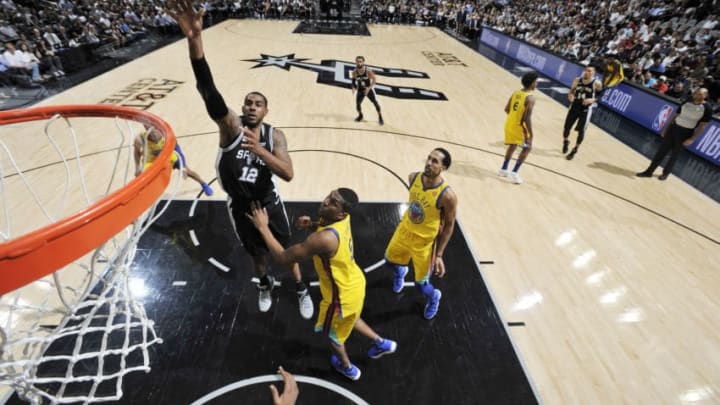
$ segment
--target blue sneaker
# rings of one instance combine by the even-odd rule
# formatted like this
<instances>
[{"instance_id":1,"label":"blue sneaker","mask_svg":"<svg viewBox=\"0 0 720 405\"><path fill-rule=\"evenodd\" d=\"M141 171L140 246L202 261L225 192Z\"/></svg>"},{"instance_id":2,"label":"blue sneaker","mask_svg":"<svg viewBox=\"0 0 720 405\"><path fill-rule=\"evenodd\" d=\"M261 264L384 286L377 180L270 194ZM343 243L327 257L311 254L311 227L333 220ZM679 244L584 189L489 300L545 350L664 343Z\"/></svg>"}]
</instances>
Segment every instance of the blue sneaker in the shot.
<instances>
[{"instance_id":1,"label":"blue sneaker","mask_svg":"<svg viewBox=\"0 0 720 405\"><path fill-rule=\"evenodd\" d=\"M394 270L393 288L392 288L395 293L399 293L403 290L405 276L407 275L408 271L408 266L396 266Z\"/></svg>"},{"instance_id":2,"label":"blue sneaker","mask_svg":"<svg viewBox=\"0 0 720 405\"><path fill-rule=\"evenodd\" d=\"M207 196L212 196L213 194L213 190L208 184L204 183L201 184L201 185L204 192Z\"/></svg>"},{"instance_id":3,"label":"blue sneaker","mask_svg":"<svg viewBox=\"0 0 720 405\"><path fill-rule=\"evenodd\" d=\"M354 381L358 380L361 375L360 369L351 363L349 368L344 367L341 362L336 355L331 355L331 363L334 369L341 374L350 379Z\"/></svg>"},{"instance_id":4,"label":"blue sneaker","mask_svg":"<svg viewBox=\"0 0 720 405\"><path fill-rule=\"evenodd\" d=\"M435 289L432 297L427 299L424 311L424 317L429 320L435 317L438 311L439 307L440 300L442 296L440 289Z\"/></svg>"},{"instance_id":5,"label":"blue sneaker","mask_svg":"<svg viewBox=\"0 0 720 405\"><path fill-rule=\"evenodd\" d=\"M376 359L384 355L394 353L397 348L397 342L387 339L382 339L381 343L374 342L368 351L368 356L371 358Z\"/></svg>"}]
</instances>

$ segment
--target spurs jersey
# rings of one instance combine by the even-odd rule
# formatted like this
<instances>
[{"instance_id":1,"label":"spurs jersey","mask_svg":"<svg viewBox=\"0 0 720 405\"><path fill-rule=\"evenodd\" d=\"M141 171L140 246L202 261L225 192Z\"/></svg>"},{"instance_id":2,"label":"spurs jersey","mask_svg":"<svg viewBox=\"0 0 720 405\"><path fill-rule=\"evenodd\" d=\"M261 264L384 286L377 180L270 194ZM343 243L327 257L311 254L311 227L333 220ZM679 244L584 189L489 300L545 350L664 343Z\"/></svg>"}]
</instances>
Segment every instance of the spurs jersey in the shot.
<instances>
[{"instance_id":1,"label":"spurs jersey","mask_svg":"<svg viewBox=\"0 0 720 405\"><path fill-rule=\"evenodd\" d=\"M573 93L575 98L572 106L585 109L590 106L583 106L582 104L583 100L596 97L595 82L594 78L588 83L584 83L581 76L578 81L577 85Z\"/></svg>"},{"instance_id":2,"label":"spurs jersey","mask_svg":"<svg viewBox=\"0 0 720 405\"><path fill-rule=\"evenodd\" d=\"M450 187L444 180L438 185L434 187L426 189L422 182L423 173L417 173L411 184L409 191L409 206L402 219L400 225L410 229L414 235L424 241L429 242L433 241L439 233L442 222L442 210L439 206L440 201L444 193Z\"/></svg>"},{"instance_id":3,"label":"spurs jersey","mask_svg":"<svg viewBox=\"0 0 720 405\"><path fill-rule=\"evenodd\" d=\"M221 186L232 200L248 204L252 201L260 201L263 205L279 199L279 193L275 184L272 171L268 168L263 160L250 151L240 148L244 136L240 132L228 147L220 148L216 161L217 176ZM260 145L272 153L273 149L273 127L263 122L260 133Z\"/></svg>"},{"instance_id":4,"label":"spurs jersey","mask_svg":"<svg viewBox=\"0 0 720 405\"><path fill-rule=\"evenodd\" d=\"M343 219L326 226L319 226L315 232L319 232L329 229L338 239L338 247L333 257L326 259L317 255L313 256L313 263L318 276L323 303L339 306L335 309L340 309L341 319L343 314L348 315L353 312L351 309L362 303L365 295L365 277L363 272L354 260L353 251L353 242L349 214Z\"/></svg>"},{"instance_id":5,"label":"spurs jersey","mask_svg":"<svg viewBox=\"0 0 720 405\"><path fill-rule=\"evenodd\" d=\"M371 81L369 75L367 66L365 66L363 72L361 73L357 68L354 70L356 82L359 89L363 89L367 88L371 86Z\"/></svg>"}]
</instances>

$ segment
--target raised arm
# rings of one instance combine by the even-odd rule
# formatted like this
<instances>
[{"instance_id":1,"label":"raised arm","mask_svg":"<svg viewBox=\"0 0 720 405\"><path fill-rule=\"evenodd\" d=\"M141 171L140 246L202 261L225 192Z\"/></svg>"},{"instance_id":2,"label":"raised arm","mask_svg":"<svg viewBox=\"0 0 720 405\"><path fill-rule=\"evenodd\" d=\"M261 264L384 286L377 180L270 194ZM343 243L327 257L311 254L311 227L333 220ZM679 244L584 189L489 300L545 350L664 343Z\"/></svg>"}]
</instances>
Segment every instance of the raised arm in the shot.
<instances>
[{"instance_id":1,"label":"raised arm","mask_svg":"<svg viewBox=\"0 0 720 405\"><path fill-rule=\"evenodd\" d=\"M205 58L202 39L202 21L205 11L202 7L196 11L193 7L191 0L169 0L168 4L172 7L169 13L177 22L181 30L188 40L188 44L191 63L197 84L197 88L204 102L209 116L215 121L219 128L220 136L219 143L221 147L229 145L241 129L241 122L237 114L227 107L223 98L215 86L209 67Z\"/></svg>"}]
</instances>

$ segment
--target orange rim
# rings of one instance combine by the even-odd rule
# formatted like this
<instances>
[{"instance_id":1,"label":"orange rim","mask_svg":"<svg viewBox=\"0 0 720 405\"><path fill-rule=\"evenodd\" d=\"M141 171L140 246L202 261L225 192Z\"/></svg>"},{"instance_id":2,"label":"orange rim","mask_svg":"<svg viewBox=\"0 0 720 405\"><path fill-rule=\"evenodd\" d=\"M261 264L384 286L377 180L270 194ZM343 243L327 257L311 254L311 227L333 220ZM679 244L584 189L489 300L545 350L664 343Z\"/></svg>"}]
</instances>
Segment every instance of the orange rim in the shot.
<instances>
[{"instance_id":1,"label":"orange rim","mask_svg":"<svg viewBox=\"0 0 720 405\"><path fill-rule=\"evenodd\" d=\"M138 176L123 187L83 210L61 220L4 243L0 243L0 296L58 270L94 249L118 233L137 218L160 197L169 183L172 173L170 158L175 146L175 138L173 130L164 120L150 113L125 107L98 105L61 105L0 112L0 125L48 119L57 114L67 117L116 117L131 120L155 127L166 135L166 145L156 160L167 164L152 164Z\"/></svg>"}]
</instances>

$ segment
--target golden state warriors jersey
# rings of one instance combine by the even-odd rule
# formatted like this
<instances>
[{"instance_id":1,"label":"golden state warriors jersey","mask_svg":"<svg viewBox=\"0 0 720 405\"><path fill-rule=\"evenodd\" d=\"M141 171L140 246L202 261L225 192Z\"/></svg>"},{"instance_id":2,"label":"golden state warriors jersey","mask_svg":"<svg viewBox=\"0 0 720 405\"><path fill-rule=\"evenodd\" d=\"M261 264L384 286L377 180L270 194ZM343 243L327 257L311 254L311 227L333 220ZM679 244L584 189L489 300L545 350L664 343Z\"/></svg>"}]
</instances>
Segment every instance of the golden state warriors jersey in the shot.
<instances>
[{"instance_id":1,"label":"golden state warriors jersey","mask_svg":"<svg viewBox=\"0 0 720 405\"><path fill-rule=\"evenodd\" d=\"M417 173L409 189L409 205L401 221L401 225L411 230L414 236L427 242L433 241L439 233L440 227L442 223L442 210L438 207L442 196L449 186L444 180L438 185L434 187L426 189L422 182L423 173Z\"/></svg>"},{"instance_id":2,"label":"golden state warriors jersey","mask_svg":"<svg viewBox=\"0 0 720 405\"><path fill-rule=\"evenodd\" d=\"M526 110L526 99L531 93L521 89L514 92L511 97L509 113L508 113L505 124L505 134L524 134L525 130L523 120Z\"/></svg>"},{"instance_id":3,"label":"golden state warriors jersey","mask_svg":"<svg viewBox=\"0 0 720 405\"><path fill-rule=\"evenodd\" d=\"M338 238L339 244L334 256L328 259L323 258L318 255L313 256L314 267L318 275L323 302L332 302L340 304L341 313L347 313L347 309L356 307L355 303L364 301L366 281L363 272L354 260L353 251L353 242L350 221L350 214L343 219L327 226L319 226L315 232L330 230Z\"/></svg>"},{"instance_id":4,"label":"golden state warriors jersey","mask_svg":"<svg viewBox=\"0 0 720 405\"><path fill-rule=\"evenodd\" d=\"M165 137L161 136L159 140L155 142L148 138L147 132L143 131L141 135L145 141L146 144L144 149L145 159L146 165L147 165L153 162L161 152L165 145ZM171 155L170 162L174 165L178 158L178 156L174 151Z\"/></svg>"}]
</instances>

